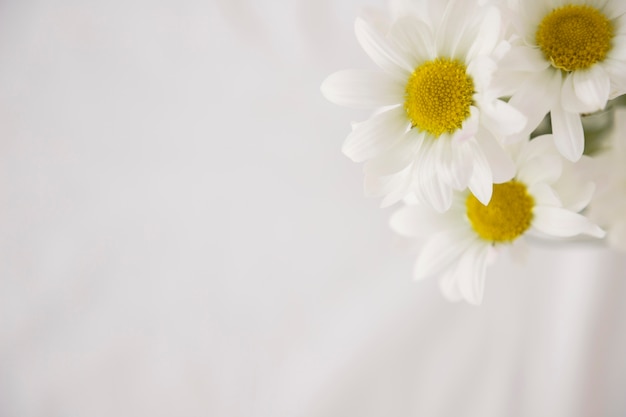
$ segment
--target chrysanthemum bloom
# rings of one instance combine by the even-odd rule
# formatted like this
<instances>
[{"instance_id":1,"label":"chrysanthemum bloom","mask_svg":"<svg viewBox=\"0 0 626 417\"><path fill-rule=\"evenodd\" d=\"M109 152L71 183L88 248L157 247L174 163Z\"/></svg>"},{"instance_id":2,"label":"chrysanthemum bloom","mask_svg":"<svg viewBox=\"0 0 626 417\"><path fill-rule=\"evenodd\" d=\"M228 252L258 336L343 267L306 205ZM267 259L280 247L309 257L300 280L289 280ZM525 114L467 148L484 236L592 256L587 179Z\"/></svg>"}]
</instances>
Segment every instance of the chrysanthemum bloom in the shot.
<instances>
[{"instance_id":1,"label":"chrysanthemum bloom","mask_svg":"<svg viewBox=\"0 0 626 417\"><path fill-rule=\"evenodd\" d=\"M376 196L384 196L383 205L392 204L408 195L413 195L440 211L448 210L452 201L452 190L471 189L480 201L487 203L491 197L492 184L509 180L515 171L512 163L498 141L504 136L520 131L525 123L525 116L500 99L490 87L491 79L503 52L508 49L508 44L502 41L500 14L497 9L481 7L476 0L452 0L446 3L437 0L432 2L422 1L423 9L417 8L419 15L402 9L386 34L381 34L362 19L357 19L355 27L357 39L366 52L383 71L349 70L334 73L323 82L322 92L332 102L350 107L375 109L374 114L366 121L356 124L343 145L343 152L355 162L364 162L366 193Z\"/></svg>"},{"instance_id":2,"label":"chrysanthemum bloom","mask_svg":"<svg viewBox=\"0 0 626 417\"><path fill-rule=\"evenodd\" d=\"M464 299L473 304L481 304L487 266L501 250L510 250L515 255L524 250L526 235L563 238L584 234L602 238L604 232L579 212L589 203L592 188L585 184L567 184L568 178L562 177L564 160L555 148L550 134L520 144L513 154L517 169L515 177L507 182L495 185L491 201L485 206L469 191L457 192L451 209L442 214L422 205L407 205L393 215L391 221L392 228L399 234L419 239L423 244L415 266L414 275L417 280L433 275L441 275L440 286L445 296L451 300ZM570 191L566 197L557 193L557 184Z\"/></svg>"},{"instance_id":3,"label":"chrysanthemum bloom","mask_svg":"<svg viewBox=\"0 0 626 417\"><path fill-rule=\"evenodd\" d=\"M554 139L561 154L571 161L576 161L581 157L584 147L584 137L580 114L598 111L604 108L609 100L626 92L626 0L517 0L510 23L519 37L502 63L501 81L512 95L510 103L523 112L528 118L527 128L520 135L528 135L550 111Z\"/></svg>"},{"instance_id":4,"label":"chrysanthemum bloom","mask_svg":"<svg viewBox=\"0 0 626 417\"><path fill-rule=\"evenodd\" d=\"M598 184L598 189L589 206L589 217L604 227L607 231L607 242L611 247L626 252L626 109L616 109L615 114L615 127L608 138L609 146L602 154L595 156L592 162Z\"/></svg>"}]
</instances>

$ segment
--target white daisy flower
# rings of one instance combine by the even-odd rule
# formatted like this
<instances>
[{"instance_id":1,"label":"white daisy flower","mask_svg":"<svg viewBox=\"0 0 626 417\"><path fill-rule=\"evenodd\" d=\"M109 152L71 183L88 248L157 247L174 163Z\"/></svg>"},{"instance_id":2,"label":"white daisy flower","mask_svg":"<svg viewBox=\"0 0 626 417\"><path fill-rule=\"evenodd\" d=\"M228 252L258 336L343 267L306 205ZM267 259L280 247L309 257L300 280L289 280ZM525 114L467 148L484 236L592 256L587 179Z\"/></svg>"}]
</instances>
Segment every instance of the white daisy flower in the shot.
<instances>
[{"instance_id":1,"label":"white daisy flower","mask_svg":"<svg viewBox=\"0 0 626 417\"><path fill-rule=\"evenodd\" d=\"M357 38L364 50L383 71L353 70L340 71L328 77L322 85L322 92L332 102L350 107L375 109L374 114L364 122L356 124L344 143L343 152L355 162L365 162L366 192L371 195L384 196L383 205L390 205L411 194L440 211L448 209L452 202L452 190L470 189L484 204L490 200L493 183L508 181L514 173L513 163L498 143L502 137L520 131L524 126L526 117L499 98L489 86L499 58L509 45L502 40L500 13L494 7L480 7L477 0L451 0L447 1L416 1L413 13L405 7L396 8L396 17L385 36L362 19L357 19L355 26Z\"/></svg>"},{"instance_id":2,"label":"white daisy flower","mask_svg":"<svg viewBox=\"0 0 626 417\"><path fill-rule=\"evenodd\" d=\"M608 139L609 147L601 154L594 157L593 162L596 180L598 184L598 189L589 206L589 217L607 230L607 242L609 246L622 251L626 251L626 109L621 108L615 110L615 125Z\"/></svg>"},{"instance_id":3,"label":"white daisy flower","mask_svg":"<svg viewBox=\"0 0 626 417\"><path fill-rule=\"evenodd\" d=\"M513 251L514 257L525 249L525 236L564 238L584 234L601 238L605 232L578 212L590 201L589 186L578 186L579 195L569 195L569 205L565 205L563 200L553 186L558 181L563 182L567 179L562 177L564 160L559 154L549 134L515 145L513 155L517 169L515 177L507 182L495 185L490 203L484 206L474 195L467 191L455 193L453 205L449 212L439 213L424 205L407 205L392 215L391 227L401 235L418 238L423 244L415 266L414 275L417 280L434 275L441 275L440 286L445 296L451 300L463 299L475 305L481 304L487 266L501 250ZM569 187L570 191L577 188Z\"/></svg>"},{"instance_id":4,"label":"white daisy flower","mask_svg":"<svg viewBox=\"0 0 626 417\"><path fill-rule=\"evenodd\" d=\"M626 92L626 0L518 0L514 3L511 24L518 38L503 61L499 80L512 96L509 102L528 116L528 124L520 135L527 136L550 111L552 130L557 147L563 156L572 161L578 160L584 151L584 137L580 114L598 111L604 108L609 100Z\"/></svg>"}]
</instances>

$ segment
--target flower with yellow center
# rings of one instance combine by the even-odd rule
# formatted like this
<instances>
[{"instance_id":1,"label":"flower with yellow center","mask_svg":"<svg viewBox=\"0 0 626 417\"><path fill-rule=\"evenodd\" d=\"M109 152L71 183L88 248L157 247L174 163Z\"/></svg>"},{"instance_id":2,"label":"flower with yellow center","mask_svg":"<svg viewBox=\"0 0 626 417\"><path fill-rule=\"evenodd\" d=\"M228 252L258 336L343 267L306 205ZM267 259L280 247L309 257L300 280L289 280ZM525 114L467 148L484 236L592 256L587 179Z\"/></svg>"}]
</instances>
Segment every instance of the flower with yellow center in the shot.
<instances>
[{"instance_id":1,"label":"flower with yellow center","mask_svg":"<svg viewBox=\"0 0 626 417\"><path fill-rule=\"evenodd\" d=\"M544 135L530 141L526 140L509 147L517 168L514 179L494 186L492 198L488 204L482 203L469 191L455 193L452 207L448 212L439 213L424 205L406 205L393 215L391 221L392 228L401 235L419 239L423 245L415 266L415 278L420 279L433 275L441 275L440 286L445 296L453 301L463 299L473 304L481 304L487 267L500 251L505 250L516 252L523 251L526 235L561 238L584 234L600 238L605 233L579 212L590 202L593 185L589 183L580 183L578 177L571 176L575 171L566 167L569 162L563 159L556 149L551 135Z\"/></svg>"},{"instance_id":2,"label":"flower with yellow center","mask_svg":"<svg viewBox=\"0 0 626 417\"><path fill-rule=\"evenodd\" d=\"M376 109L374 114L364 122L355 124L344 143L343 152L355 162L364 162L366 194L385 198L382 205L390 205L408 196L414 197L440 211L446 211L452 203L453 191L469 189L485 204L491 199L492 184L510 180L514 171L513 163L500 145L506 136L522 130L526 118L512 106L499 99L498 93L491 88L491 81L502 52L508 44L504 42L499 10L484 5L478 0L423 1L425 7L398 7L387 31L380 32L362 19L357 19L355 30L361 46L382 71L348 70L331 74L322 85L322 92L331 102L352 107Z\"/></svg>"},{"instance_id":3,"label":"flower with yellow center","mask_svg":"<svg viewBox=\"0 0 626 417\"><path fill-rule=\"evenodd\" d=\"M444 133L451 134L461 129L464 121L469 118L474 92L474 87L472 79L467 73L467 69L463 63L447 58L438 58L419 65L411 75L406 86L406 97L404 106L412 126L428 133L437 138Z\"/></svg>"},{"instance_id":4,"label":"flower with yellow center","mask_svg":"<svg viewBox=\"0 0 626 417\"><path fill-rule=\"evenodd\" d=\"M495 243L505 243L512 242L529 229L532 219L532 209L534 205L534 199L529 193L525 184L517 180L512 180L502 184L495 184L491 201L486 205L482 204L473 194L469 194L466 200L466 213L473 230L484 240Z\"/></svg>"},{"instance_id":5,"label":"flower with yellow center","mask_svg":"<svg viewBox=\"0 0 626 417\"><path fill-rule=\"evenodd\" d=\"M502 62L498 83L511 97L509 103L520 109L528 118L528 125L519 135L523 137L531 133L549 112L555 142L561 154L571 161L577 161L584 151L584 134L580 115L602 110L609 100L626 92L626 2L622 0L556 0L548 2L543 0L512 0L514 17L511 22L518 39Z\"/></svg>"}]
</instances>

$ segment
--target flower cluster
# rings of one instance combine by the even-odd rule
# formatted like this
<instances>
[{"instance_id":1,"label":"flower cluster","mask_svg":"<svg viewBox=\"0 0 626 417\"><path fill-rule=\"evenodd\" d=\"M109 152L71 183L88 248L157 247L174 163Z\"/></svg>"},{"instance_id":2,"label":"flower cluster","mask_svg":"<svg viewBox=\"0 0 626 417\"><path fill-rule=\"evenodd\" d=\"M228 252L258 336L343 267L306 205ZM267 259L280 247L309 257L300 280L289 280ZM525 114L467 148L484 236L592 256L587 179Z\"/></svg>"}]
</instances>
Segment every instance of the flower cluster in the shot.
<instances>
[{"instance_id":1,"label":"flower cluster","mask_svg":"<svg viewBox=\"0 0 626 417\"><path fill-rule=\"evenodd\" d=\"M503 250L523 252L527 236L561 239L583 235L606 239L613 247L626 249L626 125L618 121L626 117L619 107L626 92L626 1L614 0L390 0L390 13L371 19L357 18L355 26L356 39L380 70L343 70L330 75L322 84L322 92L331 103L370 110L369 118L353 125L342 150L352 161L364 163L366 195L382 198L382 206L402 205L391 217L391 226L397 233L417 239L422 245L414 271L416 279L438 275L444 296L452 300L463 299L474 304L481 304L487 265Z\"/></svg>"}]
</instances>

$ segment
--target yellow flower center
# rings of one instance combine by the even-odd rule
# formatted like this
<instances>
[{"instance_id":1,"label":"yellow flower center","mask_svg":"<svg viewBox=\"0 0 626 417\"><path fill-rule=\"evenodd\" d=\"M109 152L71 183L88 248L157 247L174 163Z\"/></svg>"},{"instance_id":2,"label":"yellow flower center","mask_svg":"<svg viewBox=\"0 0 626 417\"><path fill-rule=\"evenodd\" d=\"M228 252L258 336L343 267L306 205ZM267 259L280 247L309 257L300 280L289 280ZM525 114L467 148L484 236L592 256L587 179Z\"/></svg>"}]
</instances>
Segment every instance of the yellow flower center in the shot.
<instances>
[{"instance_id":1,"label":"yellow flower center","mask_svg":"<svg viewBox=\"0 0 626 417\"><path fill-rule=\"evenodd\" d=\"M534 198L528 194L526 186L515 180L500 184L494 184L492 197L488 205L484 205L471 193L466 200L467 215L474 231L483 239L492 242L511 242L523 234L530 226L532 218L532 210L534 206Z\"/></svg>"},{"instance_id":2,"label":"yellow flower center","mask_svg":"<svg viewBox=\"0 0 626 417\"><path fill-rule=\"evenodd\" d=\"M593 7L585 5L574 5L570 4L553 10L543 18L536 33L536 41L546 59L550 60L554 67L567 71L571 71L588 68L594 64L603 61L611 48L611 43L613 36L613 26L610 20L602 13Z\"/></svg>"},{"instance_id":3,"label":"yellow flower center","mask_svg":"<svg viewBox=\"0 0 626 417\"><path fill-rule=\"evenodd\" d=\"M413 72L406 86L406 99L404 105L408 116L413 126L425 131L437 137L444 133L451 133L462 127L462 122L469 117L474 87L472 78L467 74L465 65L457 60L444 58L437 59L423 63Z\"/></svg>"}]
</instances>

